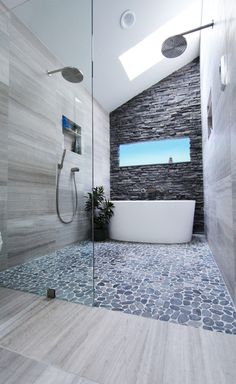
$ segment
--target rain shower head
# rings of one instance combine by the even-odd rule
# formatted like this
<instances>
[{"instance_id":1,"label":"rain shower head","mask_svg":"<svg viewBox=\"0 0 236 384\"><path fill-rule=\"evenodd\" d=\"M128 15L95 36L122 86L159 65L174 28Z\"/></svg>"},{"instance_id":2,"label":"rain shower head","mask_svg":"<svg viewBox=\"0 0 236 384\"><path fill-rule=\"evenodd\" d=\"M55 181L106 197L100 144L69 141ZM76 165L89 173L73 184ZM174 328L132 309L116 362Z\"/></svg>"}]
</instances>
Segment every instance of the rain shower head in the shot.
<instances>
[{"instance_id":1,"label":"rain shower head","mask_svg":"<svg viewBox=\"0 0 236 384\"><path fill-rule=\"evenodd\" d=\"M187 42L184 36L182 35L175 35L177 36L172 36L166 39L162 45L161 51L164 57L165 56L167 58L175 58L183 54L187 47Z\"/></svg>"},{"instance_id":2,"label":"rain shower head","mask_svg":"<svg viewBox=\"0 0 236 384\"><path fill-rule=\"evenodd\" d=\"M66 80L73 83L79 83L83 81L83 75L81 71L78 68L74 67L66 67L51 71L47 71L47 73L50 77L53 74L60 72L65 80Z\"/></svg>"},{"instance_id":3,"label":"rain shower head","mask_svg":"<svg viewBox=\"0 0 236 384\"><path fill-rule=\"evenodd\" d=\"M214 26L214 21L211 21L213 22L200 27L184 32L181 34L172 36L168 38L163 42L161 50L162 54L167 58L175 58L183 54L187 47L187 41L184 35L192 33L196 31Z\"/></svg>"}]
</instances>

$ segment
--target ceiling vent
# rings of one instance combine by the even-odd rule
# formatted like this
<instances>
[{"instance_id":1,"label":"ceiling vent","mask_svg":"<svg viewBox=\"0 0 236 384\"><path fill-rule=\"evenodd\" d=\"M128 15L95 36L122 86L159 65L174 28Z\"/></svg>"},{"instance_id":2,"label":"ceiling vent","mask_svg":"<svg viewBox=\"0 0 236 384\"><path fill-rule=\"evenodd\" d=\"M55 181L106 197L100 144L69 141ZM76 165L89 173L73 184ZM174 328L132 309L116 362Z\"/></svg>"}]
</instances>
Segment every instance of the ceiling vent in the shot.
<instances>
[{"instance_id":1,"label":"ceiling vent","mask_svg":"<svg viewBox=\"0 0 236 384\"><path fill-rule=\"evenodd\" d=\"M134 23L135 25L136 18L135 13L130 10L127 10L123 12L121 16L120 21L121 28L126 29L133 27Z\"/></svg>"}]
</instances>

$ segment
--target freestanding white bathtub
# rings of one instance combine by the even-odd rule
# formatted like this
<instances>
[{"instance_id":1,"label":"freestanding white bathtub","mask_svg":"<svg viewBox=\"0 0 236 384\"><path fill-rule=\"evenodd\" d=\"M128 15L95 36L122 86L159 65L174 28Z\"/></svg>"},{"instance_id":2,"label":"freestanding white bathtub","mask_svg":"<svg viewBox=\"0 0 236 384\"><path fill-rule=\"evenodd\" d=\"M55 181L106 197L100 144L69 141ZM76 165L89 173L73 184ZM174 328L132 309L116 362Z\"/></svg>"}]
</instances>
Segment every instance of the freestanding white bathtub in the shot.
<instances>
[{"instance_id":1,"label":"freestanding white bathtub","mask_svg":"<svg viewBox=\"0 0 236 384\"><path fill-rule=\"evenodd\" d=\"M113 201L115 207L114 211L114 215L111 220L110 227L110 238L114 240L135 242L156 243L183 243L191 241L192 236L195 205L195 200L159 200L147 201L143 200L137 201L130 201Z\"/></svg>"}]
</instances>

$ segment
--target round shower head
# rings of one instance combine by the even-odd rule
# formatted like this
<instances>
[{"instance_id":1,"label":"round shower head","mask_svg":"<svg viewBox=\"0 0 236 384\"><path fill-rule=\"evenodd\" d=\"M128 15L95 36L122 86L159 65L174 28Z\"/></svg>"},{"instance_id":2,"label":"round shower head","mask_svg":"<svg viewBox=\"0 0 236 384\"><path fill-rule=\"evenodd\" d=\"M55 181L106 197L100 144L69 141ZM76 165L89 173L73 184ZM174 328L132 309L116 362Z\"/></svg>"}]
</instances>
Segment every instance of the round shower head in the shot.
<instances>
[{"instance_id":1,"label":"round shower head","mask_svg":"<svg viewBox=\"0 0 236 384\"><path fill-rule=\"evenodd\" d=\"M163 42L161 51L164 56L168 58L175 58L183 54L187 47L187 42L184 36L180 35L176 35L168 38Z\"/></svg>"},{"instance_id":2,"label":"round shower head","mask_svg":"<svg viewBox=\"0 0 236 384\"><path fill-rule=\"evenodd\" d=\"M74 83L78 83L83 81L83 76L82 72L78 69L74 67L64 67L61 72L64 79L70 82Z\"/></svg>"},{"instance_id":3,"label":"round shower head","mask_svg":"<svg viewBox=\"0 0 236 384\"><path fill-rule=\"evenodd\" d=\"M191 34L191 33L202 30L203 29L211 27L213 28L214 24L214 23L213 19L212 22L196 28L180 33L182 34L172 36L168 38L163 42L161 50L162 54L167 58L175 58L183 54L187 47L187 42L184 36L183 35Z\"/></svg>"},{"instance_id":4,"label":"round shower head","mask_svg":"<svg viewBox=\"0 0 236 384\"><path fill-rule=\"evenodd\" d=\"M79 83L83 81L83 75L81 71L78 68L74 67L65 67L55 70L51 71L47 71L47 74L50 76L56 73L61 72L62 75L64 79L70 82L75 83Z\"/></svg>"}]
</instances>

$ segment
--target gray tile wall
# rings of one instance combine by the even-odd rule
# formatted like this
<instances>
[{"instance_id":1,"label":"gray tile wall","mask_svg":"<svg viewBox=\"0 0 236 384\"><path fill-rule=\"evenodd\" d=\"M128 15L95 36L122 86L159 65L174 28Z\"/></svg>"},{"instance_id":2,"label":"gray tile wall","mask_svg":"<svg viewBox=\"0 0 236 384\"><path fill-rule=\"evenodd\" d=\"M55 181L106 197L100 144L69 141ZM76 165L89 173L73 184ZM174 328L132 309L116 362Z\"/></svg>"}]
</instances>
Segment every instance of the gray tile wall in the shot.
<instances>
[{"instance_id":1,"label":"gray tile wall","mask_svg":"<svg viewBox=\"0 0 236 384\"><path fill-rule=\"evenodd\" d=\"M45 253L55 248L55 189L56 175L55 171L56 159L56 144L60 137L56 132L56 80L49 78L45 75L45 68L57 65L56 61L28 30L13 16L11 16L9 27L10 60L9 105L8 150L8 216L7 220L8 242L8 257L9 265L18 263L19 257L23 260Z\"/></svg>"},{"instance_id":2,"label":"gray tile wall","mask_svg":"<svg viewBox=\"0 0 236 384\"><path fill-rule=\"evenodd\" d=\"M9 29L9 15L6 11L5 7L0 4L0 231L3 242L2 249L0 249L0 264L4 268L7 264L7 192L8 170L7 152L8 148L8 126L9 104Z\"/></svg>"},{"instance_id":3,"label":"gray tile wall","mask_svg":"<svg viewBox=\"0 0 236 384\"><path fill-rule=\"evenodd\" d=\"M174 73L165 79L146 90L117 109L110 114L111 163L111 198L117 200L126 200L149 199L148 189L156 189L156 199L197 199L194 227L194 232L202 232L204 227L203 218L203 189L202 156L201 118L200 95L200 81L199 62L197 58L196 60ZM119 145L134 142L167 138L177 138L179 137L190 137L191 143L191 162L187 163L166 164L124 167L119 168ZM142 193L143 188L146 192Z\"/></svg>"},{"instance_id":4,"label":"gray tile wall","mask_svg":"<svg viewBox=\"0 0 236 384\"><path fill-rule=\"evenodd\" d=\"M0 123L1 127L0 166L0 231L3 232L5 248L1 251L0 268L17 264L74 242L88 238L90 223L84 209L86 193L92 189L92 97L82 84L72 84L65 81L60 74L50 77L45 74L47 70L63 66L31 32L14 16L2 11L0 15ZM57 163L60 162L64 146L68 149L68 138L62 134L61 121L62 113L82 127L82 156L67 150L60 182L60 203L62 216L67 219L72 215L72 205L71 192L72 182L70 169L75 166L81 168L76 177L79 200L79 209L73 224L63 225L56 216L56 189ZM95 153L96 177L109 193L109 117L96 102L94 108L94 130L95 146L103 149Z\"/></svg>"},{"instance_id":5,"label":"gray tile wall","mask_svg":"<svg viewBox=\"0 0 236 384\"><path fill-rule=\"evenodd\" d=\"M216 24L212 30L206 30L202 32L201 43L201 83L202 105L203 146L205 212L206 232L210 247L223 274L230 293L236 304L236 110L235 106L236 92L236 69L235 65L236 59L236 27L234 21L236 17L236 4L234 0L209 0L203 2L203 24L214 18ZM221 88L219 72L220 57L226 55L228 84L223 92ZM207 131L207 107L210 91L212 95L213 129L209 139Z\"/></svg>"}]
</instances>

